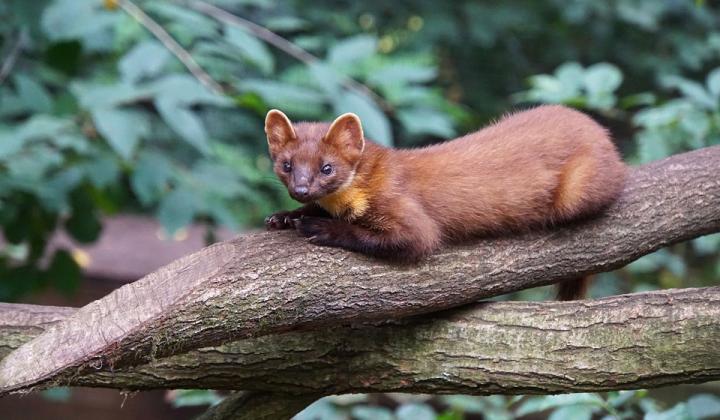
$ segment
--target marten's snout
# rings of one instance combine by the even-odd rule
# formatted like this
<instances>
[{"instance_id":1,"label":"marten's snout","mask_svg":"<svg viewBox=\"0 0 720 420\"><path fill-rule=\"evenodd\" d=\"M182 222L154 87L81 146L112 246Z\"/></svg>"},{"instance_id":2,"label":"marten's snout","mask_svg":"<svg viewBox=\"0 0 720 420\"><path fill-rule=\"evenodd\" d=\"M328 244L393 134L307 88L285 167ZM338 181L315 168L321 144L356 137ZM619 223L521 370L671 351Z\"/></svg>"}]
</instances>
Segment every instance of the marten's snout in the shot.
<instances>
[{"instance_id":1,"label":"marten's snout","mask_svg":"<svg viewBox=\"0 0 720 420\"><path fill-rule=\"evenodd\" d=\"M293 177L290 187L291 196L295 199L302 202L306 201L309 198L312 180L312 175L309 169L298 165L293 171Z\"/></svg>"},{"instance_id":2,"label":"marten's snout","mask_svg":"<svg viewBox=\"0 0 720 420\"><path fill-rule=\"evenodd\" d=\"M294 191L295 195L302 198L307 197L309 193L309 189L308 186L296 186L294 187Z\"/></svg>"}]
</instances>

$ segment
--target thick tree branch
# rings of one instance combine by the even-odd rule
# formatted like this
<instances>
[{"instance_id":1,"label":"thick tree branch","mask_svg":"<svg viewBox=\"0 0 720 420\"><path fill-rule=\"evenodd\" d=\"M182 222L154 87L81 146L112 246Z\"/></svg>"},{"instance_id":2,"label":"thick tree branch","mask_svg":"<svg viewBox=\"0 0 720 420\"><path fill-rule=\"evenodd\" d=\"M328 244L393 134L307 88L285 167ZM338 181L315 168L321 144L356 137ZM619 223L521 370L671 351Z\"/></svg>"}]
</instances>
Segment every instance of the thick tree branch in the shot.
<instances>
[{"instance_id":1,"label":"thick tree branch","mask_svg":"<svg viewBox=\"0 0 720 420\"><path fill-rule=\"evenodd\" d=\"M329 331L301 331L242 340L213 348L207 348L158 360L146 365L116 370L100 365L93 373L67 376L58 384L133 389L196 387L200 388L239 389L308 396L304 400L335 393L400 391L421 393L520 394L596 391L654 387L677 383L699 382L720 379L720 359L716 356L720 341L720 286L702 289L685 289L618 296L596 300L569 302L503 302L481 303L436 314L412 317L389 324L339 327ZM0 306L0 345L13 347L47 327L47 320L70 316L66 308L25 309L6 304Z\"/></svg>"},{"instance_id":2,"label":"thick tree branch","mask_svg":"<svg viewBox=\"0 0 720 420\"><path fill-rule=\"evenodd\" d=\"M600 218L550 231L490 240L449 248L416 266L395 266L336 249L319 248L305 243L292 232L257 233L215 245L173 263L90 304L0 361L0 390L23 389L49 380L66 381L68 376L95 371L98 366L118 368L145 363L166 356L247 337L346 323L396 319L465 304L481 298L615 268L669 244L720 230L720 147L713 147L672 157L634 169L621 198Z\"/></svg>"}]
</instances>

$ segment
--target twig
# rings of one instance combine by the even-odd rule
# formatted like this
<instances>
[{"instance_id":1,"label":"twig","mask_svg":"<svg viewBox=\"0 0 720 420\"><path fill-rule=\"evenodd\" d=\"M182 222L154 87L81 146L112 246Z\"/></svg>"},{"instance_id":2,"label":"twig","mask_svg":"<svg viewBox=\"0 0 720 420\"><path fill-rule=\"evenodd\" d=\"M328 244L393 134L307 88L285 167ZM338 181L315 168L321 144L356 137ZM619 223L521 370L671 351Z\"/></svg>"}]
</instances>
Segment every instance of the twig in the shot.
<instances>
[{"instance_id":1,"label":"twig","mask_svg":"<svg viewBox=\"0 0 720 420\"><path fill-rule=\"evenodd\" d=\"M228 396L219 404L209 408L206 412L199 416L196 420L270 420L291 418L314 401L322 397L322 395L299 395L258 391L254 392L247 392L239 391Z\"/></svg>"},{"instance_id":2,"label":"twig","mask_svg":"<svg viewBox=\"0 0 720 420\"><path fill-rule=\"evenodd\" d=\"M13 46L4 60L0 69L0 85L5 81L12 71L23 48L26 42L26 32L23 30L18 33L17 38Z\"/></svg>"},{"instance_id":3,"label":"twig","mask_svg":"<svg viewBox=\"0 0 720 420\"><path fill-rule=\"evenodd\" d=\"M306 64L313 64L321 61L320 59L297 45L264 27L246 19L233 14L225 10L204 1L190 1L189 6L194 9L215 19L226 24L238 26L249 31L258 38L274 46L294 58ZM375 101L387 112L392 112L394 107L367 86L345 75L340 74L342 85L347 88L370 96Z\"/></svg>"},{"instance_id":4,"label":"twig","mask_svg":"<svg viewBox=\"0 0 720 420\"><path fill-rule=\"evenodd\" d=\"M213 92L219 94L224 94L224 90L221 85L212 78L177 41L170 36L167 31L130 0L118 0L117 3L122 9L136 20L153 34L171 53L176 56L197 80L207 88Z\"/></svg>"}]
</instances>

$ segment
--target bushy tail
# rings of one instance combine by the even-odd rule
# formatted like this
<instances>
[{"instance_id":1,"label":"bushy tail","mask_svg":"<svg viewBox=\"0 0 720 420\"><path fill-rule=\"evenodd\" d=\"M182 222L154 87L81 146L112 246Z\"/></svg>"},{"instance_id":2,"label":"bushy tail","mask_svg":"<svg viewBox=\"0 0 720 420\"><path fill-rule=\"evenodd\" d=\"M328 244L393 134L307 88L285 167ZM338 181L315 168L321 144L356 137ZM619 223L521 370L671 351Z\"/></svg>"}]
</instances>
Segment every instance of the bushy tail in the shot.
<instances>
[{"instance_id":1,"label":"bushy tail","mask_svg":"<svg viewBox=\"0 0 720 420\"><path fill-rule=\"evenodd\" d=\"M562 301L585 299L591 278L590 276L582 277L563 281L557 284L557 292L556 299Z\"/></svg>"}]
</instances>

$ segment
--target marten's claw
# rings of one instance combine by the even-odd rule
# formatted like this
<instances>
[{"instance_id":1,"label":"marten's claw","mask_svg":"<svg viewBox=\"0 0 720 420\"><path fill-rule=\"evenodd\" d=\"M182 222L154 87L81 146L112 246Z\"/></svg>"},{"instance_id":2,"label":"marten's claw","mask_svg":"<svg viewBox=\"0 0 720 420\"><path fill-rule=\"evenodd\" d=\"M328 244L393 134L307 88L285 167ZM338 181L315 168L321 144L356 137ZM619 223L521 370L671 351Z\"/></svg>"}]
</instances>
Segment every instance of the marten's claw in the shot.
<instances>
[{"instance_id":1,"label":"marten's claw","mask_svg":"<svg viewBox=\"0 0 720 420\"><path fill-rule=\"evenodd\" d=\"M288 213L276 213L265 218L265 225L267 230L275 230L288 229L293 227L292 221Z\"/></svg>"}]
</instances>

